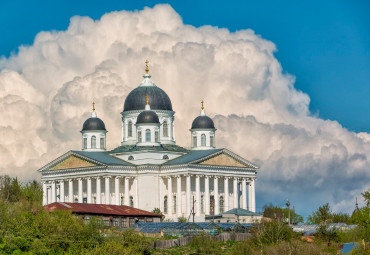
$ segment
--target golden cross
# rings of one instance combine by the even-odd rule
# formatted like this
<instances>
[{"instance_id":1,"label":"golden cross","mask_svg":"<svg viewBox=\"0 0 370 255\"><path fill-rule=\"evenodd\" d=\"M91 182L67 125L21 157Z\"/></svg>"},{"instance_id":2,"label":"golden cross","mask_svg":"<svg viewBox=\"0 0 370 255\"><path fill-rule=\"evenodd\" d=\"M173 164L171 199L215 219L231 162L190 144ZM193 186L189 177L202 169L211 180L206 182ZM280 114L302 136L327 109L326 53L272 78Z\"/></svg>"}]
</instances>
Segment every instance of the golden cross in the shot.
<instances>
[{"instance_id":1,"label":"golden cross","mask_svg":"<svg viewBox=\"0 0 370 255\"><path fill-rule=\"evenodd\" d=\"M147 93L146 96L146 104L149 105L149 97Z\"/></svg>"},{"instance_id":2,"label":"golden cross","mask_svg":"<svg viewBox=\"0 0 370 255\"><path fill-rule=\"evenodd\" d=\"M95 111L95 102L91 103L93 104L93 111Z\"/></svg>"},{"instance_id":3,"label":"golden cross","mask_svg":"<svg viewBox=\"0 0 370 255\"><path fill-rule=\"evenodd\" d=\"M201 108L203 111L204 109L204 101L202 99L201 104L202 105Z\"/></svg>"},{"instance_id":4,"label":"golden cross","mask_svg":"<svg viewBox=\"0 0 370 255\"><path fill-rule=\"evenodd\" d=\"M145 71L147 75L149 72L148 63L150 62L147 60L145 61L146 65L146 68Z\"/></svg>"}]
</instances>

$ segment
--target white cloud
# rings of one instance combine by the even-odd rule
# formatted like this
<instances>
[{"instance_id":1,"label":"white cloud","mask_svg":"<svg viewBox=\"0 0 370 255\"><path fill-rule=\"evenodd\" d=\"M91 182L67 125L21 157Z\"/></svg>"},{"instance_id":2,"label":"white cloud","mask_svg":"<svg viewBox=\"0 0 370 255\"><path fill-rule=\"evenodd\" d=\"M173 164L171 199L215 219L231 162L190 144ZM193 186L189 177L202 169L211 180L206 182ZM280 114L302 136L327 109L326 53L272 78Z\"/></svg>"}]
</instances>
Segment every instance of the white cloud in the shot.
<instances>
[{"instance_id":1,"label":"white cloud","mask_svg":"<svg viewBox=\"0 0 370 255\"><path fill-rule=\"evenodd\" d=\"M254 162L261 165L257 188L258 206L262 207L263 203L283 201L288 197L303 210L330 201L336 210L352 211L355 198L368 187L370 161L370 134L349 132L335 121L323 120L311 115L308 106L310 101L309 96L294 89L294 77L284 73L278 61L274 56L275 45L257 35L249 29L231 33L227 30L209 26L197 28L183 24L181 17L168 5L158 5L138 12L114 12L106 14L99 20L76 16L72 18L69 28L65 31L40 32L36 37L33 45L20 47L19 53L8 58L0 58L0 140L0 174L18 175L25 179L34 178L36 169L70 149L80 149L80 130L85 119L89 117L92 100L96 102L98 115L103 119L108 130L108 147L113 148L120 144L120 115L126 95L140 83L145 59L149 59L152 78L171 98L176 115L176 138L179 145L188 146L190 140L189 129L192 121L199 113L199 102L204 99L207 114L213 117L217 128L217 146L228 148Z\"/></svg>"}]
</instances>

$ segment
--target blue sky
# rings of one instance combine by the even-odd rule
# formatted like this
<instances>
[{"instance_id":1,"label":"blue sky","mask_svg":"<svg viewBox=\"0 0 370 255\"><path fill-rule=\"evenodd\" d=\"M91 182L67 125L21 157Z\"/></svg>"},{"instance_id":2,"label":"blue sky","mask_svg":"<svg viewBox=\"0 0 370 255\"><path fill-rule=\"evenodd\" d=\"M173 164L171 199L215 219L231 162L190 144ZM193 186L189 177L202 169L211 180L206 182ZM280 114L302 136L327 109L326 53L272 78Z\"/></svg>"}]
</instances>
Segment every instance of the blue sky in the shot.
<instances>
[{"instance_id":1,"label":"blue sky","mask_svg":"<svg viewBox=\"0 0 370 255\"><path fill-rule=\"evenodd\" d=\"M248 1L230 1L173 1L167 2L182 16L184 23L195 26L210 25L227 28L232 31L250 28L263 37L275 43L277 47L276 57L280 61L285 72L292 74L296 77L296 88L309 94L311 101L310 108L313 114L325 119L337 120L349 130L358 132L362 131L370 132L370 103L368 99L370 94L370 18L368 14L370 10L370 3L366 1ZM35 35L42 30L65 30L69 23L69 18L74 15L87 15L97 20L104 13L116 10L130 10L141 9L145 6L151 7L160 2L156 1L33 1L0 1L0 32L2 36L0 43L0 55L8 56L23 44L31 44Z\"/></svg>"}]
</instances>

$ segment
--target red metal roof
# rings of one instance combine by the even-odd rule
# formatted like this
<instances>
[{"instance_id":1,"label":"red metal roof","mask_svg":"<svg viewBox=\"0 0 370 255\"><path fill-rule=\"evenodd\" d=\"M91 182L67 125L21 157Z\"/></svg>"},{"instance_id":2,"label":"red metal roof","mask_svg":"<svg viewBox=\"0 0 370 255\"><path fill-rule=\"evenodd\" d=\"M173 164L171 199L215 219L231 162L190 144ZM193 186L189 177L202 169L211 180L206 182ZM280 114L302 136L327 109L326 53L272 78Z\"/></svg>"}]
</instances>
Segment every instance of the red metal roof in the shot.
<instances>
[{"instance_id":1,"label":"red metal roof","mask_svg":"<svg viewBox=\"0 0 370 255\"><path fill-rule=\"evenodd\" d=\"M156 217L160 217L162 215L151 212L146 211L131 207L123 205L118 206L118 205L93 204L79 203L55 202L55 203L50 204L43 206L47 211L62 210L70 210L75 213L80 214L89 214L108 215L131 216L145 216Z\"/></svg>"}]
</instances>

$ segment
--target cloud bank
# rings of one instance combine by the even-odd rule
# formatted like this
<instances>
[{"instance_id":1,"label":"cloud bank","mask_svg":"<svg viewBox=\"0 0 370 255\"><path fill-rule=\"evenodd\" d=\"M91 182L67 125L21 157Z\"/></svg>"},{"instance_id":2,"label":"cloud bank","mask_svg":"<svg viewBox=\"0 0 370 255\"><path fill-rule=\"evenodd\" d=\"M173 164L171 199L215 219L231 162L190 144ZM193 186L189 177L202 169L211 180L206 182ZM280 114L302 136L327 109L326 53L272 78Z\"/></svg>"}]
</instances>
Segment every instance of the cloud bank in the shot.
<instances>
[{"instance_id":1,"label":"cloud bank","mask_svg":"<svg viewBox=\"0 0 370 255\"><path fill-rule=\"evenodd\" d=\"M370 173L370 134L349 132L336 121L319 119L309 112L310 97L294 88L294 77L283 72L280 64L274 56L275 45L248 29L232 33L225 29L207 26L197 28L183 24L181 17L168 5L158 5L153 8L132 12L122 11L105 14L100 20L77 16L71 18L69 28L64 31L48 31L38 33L32 46L21 46L18 53L0 60L0 161L0 174L16 175L25 180L35 178L37 169L53 159L71 149L80 149L81 143L79 132L85 119L90 116L91 102L95 100L98 115L105 123L108 130L108 147L113 148L120 145L120 115L126 95L141 82L145 59L149 59L153 81L170 95L176 115L176 139L178 144L187 147L191 143L189 130L192 120L199 114L200 102L204 98L207 114L213 118L218 129L216 141L218 147L226 147L261 166L256 187L258 208L270 202L281 206L288 197L302 215L307 215L320 204L330 202L335 210L349 212L353 210L355 197L369 187Z\"/></svg>"}]
</instances>

